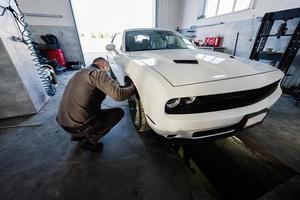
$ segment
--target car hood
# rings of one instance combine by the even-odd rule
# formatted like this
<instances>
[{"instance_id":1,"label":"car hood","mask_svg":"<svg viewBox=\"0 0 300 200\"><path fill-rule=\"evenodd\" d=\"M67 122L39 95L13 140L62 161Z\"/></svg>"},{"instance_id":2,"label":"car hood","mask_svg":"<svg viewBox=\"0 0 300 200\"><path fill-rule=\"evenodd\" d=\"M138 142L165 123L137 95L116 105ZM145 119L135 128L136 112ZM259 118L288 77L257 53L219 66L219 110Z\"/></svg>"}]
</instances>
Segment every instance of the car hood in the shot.
<instances>
[{"instance_id":1,"label":"car hood","mask_svg":"<svg viewBox=\"0 0 300 200\"><path fill-rule=\"evenodd\" d=\"M194 49L180 49L178 50L157 50L137 52L131 53L131 55L156 71L174 86L180 86L201 83L205 82L216 81L235 78L270 72L278 69L271 66L247 59L237 57L233 57L227 54L204 50Z\"/></svg>"}]
</instances>

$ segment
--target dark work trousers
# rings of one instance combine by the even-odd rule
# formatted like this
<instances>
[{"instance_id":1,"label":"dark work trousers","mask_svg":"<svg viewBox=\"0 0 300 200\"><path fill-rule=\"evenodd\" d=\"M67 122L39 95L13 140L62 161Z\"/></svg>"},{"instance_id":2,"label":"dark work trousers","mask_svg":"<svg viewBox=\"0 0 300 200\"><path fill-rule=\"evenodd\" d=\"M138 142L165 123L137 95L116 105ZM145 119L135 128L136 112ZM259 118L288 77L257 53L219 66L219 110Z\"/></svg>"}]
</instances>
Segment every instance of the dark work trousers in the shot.
<instances>
[{"instance_id":1,"label":"dark work trousers","mask_svg":"<svg viewBox=\"0 0 300 200\"><path fill-rule=\"evenodd\" d=\"M98 142L98 140L108 133L122 118L124 115L124 111L120 108L113 108L109 109L105 109L101 110L93 117L83 126L79 128L71 128L62 126L63 129L68 132L72 134L72 136L79 137L83 137L87 138L90 142L94 144Z\"/></svg>"}]
</instances>

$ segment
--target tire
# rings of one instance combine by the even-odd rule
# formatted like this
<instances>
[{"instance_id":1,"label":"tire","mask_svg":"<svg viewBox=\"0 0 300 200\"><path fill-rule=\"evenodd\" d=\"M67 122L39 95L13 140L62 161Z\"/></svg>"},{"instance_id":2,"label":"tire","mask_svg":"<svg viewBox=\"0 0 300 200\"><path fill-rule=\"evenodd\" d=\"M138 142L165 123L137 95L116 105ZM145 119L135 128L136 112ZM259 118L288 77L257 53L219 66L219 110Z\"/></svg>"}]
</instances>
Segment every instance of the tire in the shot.
<instances>
[{"instance_id":1,"label":"tire","mask_svg":"<svg viewBox=\"0 0 300 200\"><path fill-rule=\"evenodd\" d=\"M134 125L136 129L139 133L144 133L150 130L152 130L151 129L147 122L145 113L141 101L136 94L135 94L128 99L130 114Z\"/></svg>"}]
</instances>

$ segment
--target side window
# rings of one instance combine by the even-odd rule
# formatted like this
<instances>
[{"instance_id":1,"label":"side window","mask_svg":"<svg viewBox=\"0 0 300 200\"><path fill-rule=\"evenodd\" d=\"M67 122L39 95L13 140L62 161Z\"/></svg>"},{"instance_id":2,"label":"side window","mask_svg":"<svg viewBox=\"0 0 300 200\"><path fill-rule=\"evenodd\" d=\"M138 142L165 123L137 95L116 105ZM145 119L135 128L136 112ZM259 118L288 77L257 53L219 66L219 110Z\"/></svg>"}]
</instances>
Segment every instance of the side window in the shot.
<instances>
[{"instance_id":1,"label":"side window","mask_svg":"<svg viewBox=\"0 0 300 200\"><path fill-rule=\"evenodd\" d=\"M115 48L121 50L122 46L122 35L119 33L117 33L114 37L112 41L112 43L117 47Z\"/></svg>"}]
</instances>

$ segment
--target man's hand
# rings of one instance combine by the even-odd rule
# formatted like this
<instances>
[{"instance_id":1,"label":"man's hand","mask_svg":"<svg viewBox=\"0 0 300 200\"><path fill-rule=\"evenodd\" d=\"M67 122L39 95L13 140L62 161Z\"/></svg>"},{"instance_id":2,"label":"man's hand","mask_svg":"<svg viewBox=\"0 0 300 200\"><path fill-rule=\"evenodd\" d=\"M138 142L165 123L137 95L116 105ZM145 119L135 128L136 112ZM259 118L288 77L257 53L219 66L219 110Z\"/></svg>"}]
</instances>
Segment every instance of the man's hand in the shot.
<instances>
[{"instance_id":1,"label":"man's hand","mask_svg":"<svg viewBox=\"0 0 300 200\"><path fill-rule=\"evenodd\" d=\"M136 88L132 82L128 87L130 89L133 91L134 91L134 94L136 92Z\"/></svg>"},{"instance_id":2,"label":"man's hand","mask_svg":"<svg viewBox=\"0 0 300 200\"><path fill-rule=\"evenodd\" d=\"M133 95L137 92L136 88L132 82L130 85L125 88L131 89L129 90L132 91L132 95Z\"/></svg>"}]
</instances>

